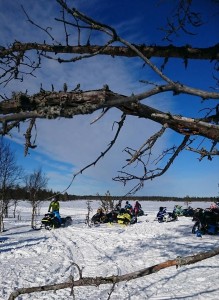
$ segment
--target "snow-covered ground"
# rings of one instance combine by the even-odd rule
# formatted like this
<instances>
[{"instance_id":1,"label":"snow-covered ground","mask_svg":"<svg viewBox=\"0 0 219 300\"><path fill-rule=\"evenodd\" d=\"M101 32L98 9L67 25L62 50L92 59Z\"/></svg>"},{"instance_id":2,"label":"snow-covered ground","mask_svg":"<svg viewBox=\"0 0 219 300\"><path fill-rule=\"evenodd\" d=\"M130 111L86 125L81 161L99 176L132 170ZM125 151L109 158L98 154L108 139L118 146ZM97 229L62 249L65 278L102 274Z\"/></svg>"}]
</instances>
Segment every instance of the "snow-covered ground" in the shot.
<instances>
[{"instance_id":1,"label":"snow-covered ground","mask_svg":"<svg viewBox=\"0 0 219 300\"><path fill-rule=\"evenodd\" d=\"M139 270L181 256L187 256L219 247L219 235L204 235L200 238L191 233L193 223L191 218L179 217L178 221L166 223L158 223L155 219L159 206L166 206L168 211L172 211L174 205L180 203L170 202L141 202L143 209L147 215L138 218L138 223L124 228L117 224L111 225L104 224L97 227L89 227L84 224L87 211L86 201L60 202L61 207L60 212L63 217L69 215L73 217L73 223L70 227L51 230L32 230L30 226L30 208L27 203L21 202L18 208L21 220L10 218L5 220L5 232L0 235L0 300L8 299L11 292L18 288L60 283L67 281L71 274L78 280L78 274L76 268L72 266L72 262L76 262L83 271L83 276L93 277L100 276L120 275ZM110 300L175 299L219 299L219 257L216 256L194 264L178 268L170 267L148 276L127 282L118 283L111 295ZM104 300L108 298L111 286L106 284L99 287L82 287L74 288L75 300ZM70 289L37 293L21 295L16 299L22 300L26 299L55 300L74 299L70 294ZM45 202L41 207L39 221L47 211L49 203ZM191 206L195 208L200 207L204 208L209 207L211 203L192 203ZM95 213L99 202L92 202L93 214Z\"/></svg>"}]
</instances>

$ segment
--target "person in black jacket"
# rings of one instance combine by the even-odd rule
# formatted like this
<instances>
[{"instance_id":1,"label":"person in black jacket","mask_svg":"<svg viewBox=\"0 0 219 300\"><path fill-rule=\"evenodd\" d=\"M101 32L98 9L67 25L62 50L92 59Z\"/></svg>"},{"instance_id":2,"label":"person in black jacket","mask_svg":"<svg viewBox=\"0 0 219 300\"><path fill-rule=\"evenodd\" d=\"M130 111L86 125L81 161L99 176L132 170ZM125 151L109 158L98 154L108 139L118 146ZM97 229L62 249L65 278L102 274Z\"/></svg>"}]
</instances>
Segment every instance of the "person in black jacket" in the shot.
<instances>
[{"instance_id":1,"label":"person in black jacket","mask_svg":"<svg viewBox=\"0 0 219 300\"><path fill-rule=\"evenodd\" d=\"M158 213L157 214L157 218L158 222L163 222L163 218L166 213L166 207L160 207Z\"/></svg>"}]
</instances>

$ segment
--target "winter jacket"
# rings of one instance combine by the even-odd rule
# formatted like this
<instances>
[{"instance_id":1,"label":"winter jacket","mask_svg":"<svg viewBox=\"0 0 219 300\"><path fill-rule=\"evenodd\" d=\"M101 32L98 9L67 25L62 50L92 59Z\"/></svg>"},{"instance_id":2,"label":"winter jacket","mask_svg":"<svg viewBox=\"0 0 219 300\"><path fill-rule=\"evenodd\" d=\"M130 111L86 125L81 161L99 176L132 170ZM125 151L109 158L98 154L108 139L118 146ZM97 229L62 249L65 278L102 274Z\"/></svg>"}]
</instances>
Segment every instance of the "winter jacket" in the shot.
<instances>
[{"instance_id":1,"label":"winter jacket","mask_svg":"<svg viewBox=\"0 0 219 300\"><path fill-rule=\"evenodd\" d=\"M49 213L52 208L52 212L57 211L59 212L59 206L60 208L59 203L58 201L54 201L54 200L50 203L48 211Z\"/></svg>"},{"instance_id":2,"label":"winter jacket","mask_svg":"<svg viewBox=\"0 0 219 300\"><path fill-rule=\"evenodd\" d=\"M161 207L158 213L157 212L157 217L158 221L163 221L163 218L166 213L166 208Z\"/></svg>"},{"instance_id":3,"label":"winter jacket","mask_svg":"<svg viewBox=\"0 0 219 300\"><path fill-rule=\"evenodd\" d=\"M124 210L132 210L132 205L128 203L127 203L124 208L126 209Z\"/></svg>"},{"instance_id":4,"label":"winter jacket","mask_svg":"<svg viewBox=\"0 0 219 300\"><path fill-rule=\"evenodd\" d=\"M138 202L136 202L134 207L134 211L136 215L137 214L141 208L141 204Z\"/></svg>"}]
</instances>

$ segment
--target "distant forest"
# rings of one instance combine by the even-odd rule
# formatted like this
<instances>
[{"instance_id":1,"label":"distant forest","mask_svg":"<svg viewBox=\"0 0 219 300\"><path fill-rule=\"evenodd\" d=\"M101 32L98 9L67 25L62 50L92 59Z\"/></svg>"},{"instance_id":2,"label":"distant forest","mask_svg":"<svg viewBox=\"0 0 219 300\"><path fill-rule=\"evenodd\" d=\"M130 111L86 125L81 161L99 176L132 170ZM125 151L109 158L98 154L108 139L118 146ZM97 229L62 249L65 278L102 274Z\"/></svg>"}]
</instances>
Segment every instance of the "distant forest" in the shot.
<instances>
[{"instance_id":1,"label":"distant forest","mask_svg":"<svg viewBox=\"0 0 219 300\"><path fill-rule=\"evenodd\" d=\"M167 196L169 197L163 196L128 196L124 197L120 196L110 196L114 199L119 201L120 200L130 200L136 201L134 200L143 201L175 201L180 202L178 201L187 202L197 202L201 201L206 202L218 202L219 200L219 198L217 197L177 197ZM99 196L85 195L81 196L73 195L69 195L69 200L94 200L99 200L104 198L106 196L102 195L104 196L97 195Z\"/></svg>"},{"instance_id":2,"label":"distant forest","mask_svg":"<svg viewBox=\"0 0 219 300\"><path fill-rule=\"evenodd\" d=\"M43 189L43 190L38 191L38 200L40 200L44 201L48 199L50 199L54 196L58 194L59 200L62 201L86 200L101 200L105 198L110 196L112 199L117 200L143 201L172 201L193 202L197 201L212 202L217 202L219 201L219 197L193 197L185 196L187 197L157 196L124 196L102 195L72 195L65 192L64 194L50 190ZM12 189L8 189L7 194L7 199L22 200L29 199L27 189L19 186L15 187L17 188Z\"/></svg>"}]
</instances>

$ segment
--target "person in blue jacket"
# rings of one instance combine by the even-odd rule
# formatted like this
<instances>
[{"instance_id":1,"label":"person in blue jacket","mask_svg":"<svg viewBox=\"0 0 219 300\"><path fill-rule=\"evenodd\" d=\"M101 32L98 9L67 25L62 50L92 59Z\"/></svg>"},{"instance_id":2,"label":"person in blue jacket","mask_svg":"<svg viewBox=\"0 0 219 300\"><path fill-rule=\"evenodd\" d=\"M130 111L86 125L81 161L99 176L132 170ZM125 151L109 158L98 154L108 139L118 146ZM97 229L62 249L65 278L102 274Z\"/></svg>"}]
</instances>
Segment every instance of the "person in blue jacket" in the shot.
<instances>
[{"instance_id":1,"label":"person in blue jacket","mask_svg":"<svg viewBox=\"0 0 219 300\"><path fill-rule=\"evenodd\" d=\"M124 210L130 210L131 211L133 209L131 204L127 201L126 200L126 204L124 208L126 209Z\"/></svg>"}]
</instances>

